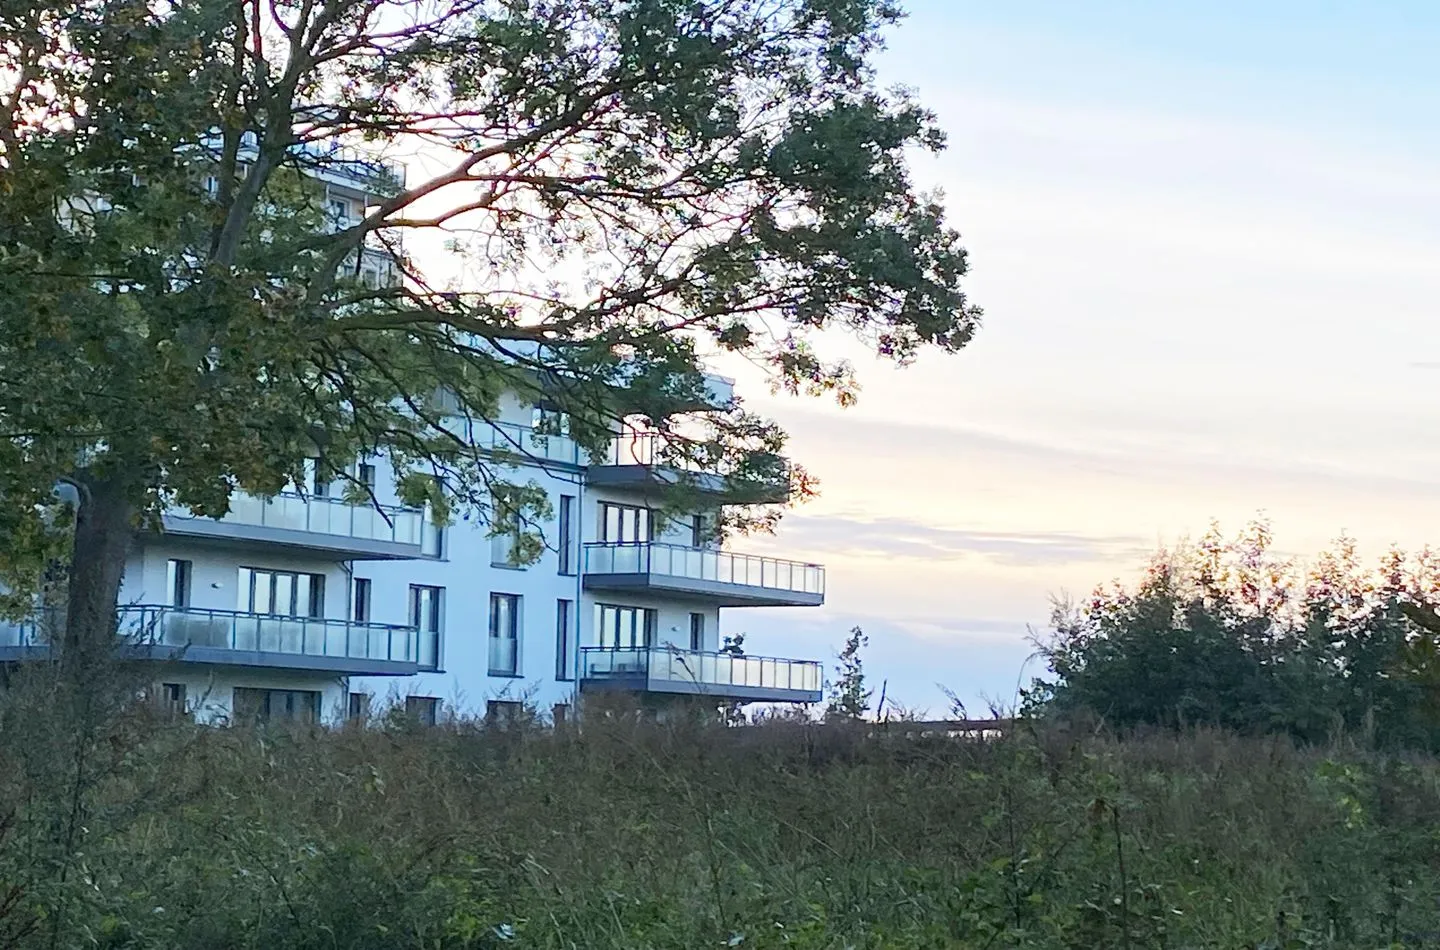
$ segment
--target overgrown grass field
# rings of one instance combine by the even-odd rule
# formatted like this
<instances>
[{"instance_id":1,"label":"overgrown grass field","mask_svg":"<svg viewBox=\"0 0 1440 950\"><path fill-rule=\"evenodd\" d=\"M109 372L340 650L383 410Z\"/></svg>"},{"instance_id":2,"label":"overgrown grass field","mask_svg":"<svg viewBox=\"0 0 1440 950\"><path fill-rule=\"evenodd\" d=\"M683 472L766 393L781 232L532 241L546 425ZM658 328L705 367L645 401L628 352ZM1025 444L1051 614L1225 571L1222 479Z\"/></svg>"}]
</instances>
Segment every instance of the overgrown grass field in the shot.
<instances>
[{"instance_id":1,"label":"overgrown grass field","mask_svg":"<svg viewBox=\"0 0 1440 950\"><path fill-rule=\"evenodd\" d=\"M483 728L479 723L424 730L393 722L334 732L203 728L131 710L78 739L82 731L10 696L0 701L0 947L340 948L785 948L1415 947L1440 945L1440 767L1434 759L1384 756L1344 742L1319 750L1207 731L1115 737L1027 726L998 741L903 737L894 731L782 723L746 728L591 720L582 732Z\"/></svg>"}]
</instances>

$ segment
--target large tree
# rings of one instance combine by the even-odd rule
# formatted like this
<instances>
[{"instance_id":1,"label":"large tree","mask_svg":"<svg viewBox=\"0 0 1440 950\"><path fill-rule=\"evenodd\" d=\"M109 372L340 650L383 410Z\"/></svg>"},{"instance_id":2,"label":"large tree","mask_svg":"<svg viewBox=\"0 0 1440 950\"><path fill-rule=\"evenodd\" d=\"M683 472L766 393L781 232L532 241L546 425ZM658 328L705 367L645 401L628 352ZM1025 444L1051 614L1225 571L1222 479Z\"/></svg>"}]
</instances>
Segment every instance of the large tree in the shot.
<instances>
[{"instance_id":1,"label":"large tree","mask_svg":"<svg viewBox=\"0 0 1440 950\"><path fill-rule=\"evenodd\" d=\"M403 498L421 503L442 474L448 495L427 499L495 519L494 505L543 516L543 497L510 483L461 420L494 419L501 392L514 389L568 413L575 438L598 450L620 416L675 434L663 452L730 471L741 500L746 481L772 477L784 433L734 404L704 414L699 360L708 350L741 354L767 369L781 389L851 398L849 367L822 357L830 336L861 339L883 357L904 362L926 345L953 352L970 340L979 316L960 290L967 259L936 198L915 192L905 152L942 147L932 116L902 91L879 91L869 60L900 11L886 0L0 0L0 486L4 579L17 602L31 597L54 550L56 485L71 484L80 497L68 576L67 647L109 643L126 549L169 505L220 516L234 491L272 493L299 482L307 463L338 479L356 457L374 453L393 461ZM375 198L359 220L327 226L319 182L326 172L355 168L356 153L407 159L404 180L375 164ZM392 256L404 279L387 285L357 279L364 254ZM446 260L408 257L428 233L445 235Z\"/></svg>"}]
</instances>

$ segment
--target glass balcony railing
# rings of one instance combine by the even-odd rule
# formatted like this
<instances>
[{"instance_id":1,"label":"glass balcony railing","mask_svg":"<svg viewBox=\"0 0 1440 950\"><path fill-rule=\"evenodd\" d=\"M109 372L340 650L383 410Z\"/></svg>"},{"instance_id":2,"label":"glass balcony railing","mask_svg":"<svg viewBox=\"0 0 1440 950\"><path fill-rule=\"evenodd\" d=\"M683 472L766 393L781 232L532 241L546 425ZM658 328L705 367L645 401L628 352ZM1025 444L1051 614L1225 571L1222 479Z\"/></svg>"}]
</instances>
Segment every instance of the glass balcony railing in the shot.
<instances>
[{"instance_id":1,"label":"glass balcony railing","mask_svg":"<svg viewBox=\"0 0 1440 950\"><path fill-rule=\"evenodd\" d=\"M584 545L584 573L589 574L649 574L755 587L787 592L823 595L825 591L825 569L822 565L669 544L668 543L592 543Z\"/></svg>"},{"instance_id":2,"label":"glass balcony railing","mask_svg":"<svg viewBox=\"0 0 1440 950\"><path fill-rule=\"evenodd\" d=\"M325 171L347 178L366 190L386 195L402 192L405 186L405 167L398 162L383 160L360 150L332 142L306 142L292 149L301 165L308 170Z\"/></svg>"},{"instance_id":3,"label":"glass balcony railing","mask_svg":"<svg viewBox=\"0 0 1440 950\"><path fill-rule=\"evenodd\" d=\"M581 649L581 678L587 680L628 679L643 677L649 691L703 693L711 690L722 696L741 688L752 695L775 690L775 699L796 698L788 694L809 693L817 702L821 695L823 675L820 663L814 661L748 656L687 650L668 647L586 647Z\"/></svg>"},{"instance_id":4,"label":"glass balcony railing","mask_svg":"<svg viewBox=\"0 0 1440 950\"><path fill-rule=\"evenodd\" d=\"M592 459L590 464L622 471L633 469L644 473L644 480L668 482L682 480L700 491L722 495L731 504L771 504L784 502L792 491L792 475L788 460L775 453L757 452L738 457L734 452L721 452L718 446L703 441L691 442L656 432L627 431L617 434L606 450ZM605 484L616 484L618 480L614 473L604 473ZM661 473L680 473L681 480Z\"/></svg>"},{"instance_id":5,"label":"glass balcony railing","mask_svg":"<svg viewBox=\"0 0 1440 950\"><path fill-rule=\"evenodd\" d=\"M379 506L349 503L341 498L287 493L266 498L243 493L232 495L230 510L219 522L316 533L363 540L387 542L416 546L421 545L424 517L420 510L394 506ZM184 511L172 512L171 517L202 520Z\"/></svg>"},{"instance_id":6,"label":"glass balcony railing","mask_svg":"<svg viewBox=\"0 0 1440 950\"><path fill-rule=\"evenodd\" d=\"M565 435L543 433L531 427L511 423L493 422L476 423L474 430L477 447L488 451L513 454L522 457L579 466L583 463L579 444Z\"/></svg>"},{"instance_id":7,"label":"glass balcony railing","mask_svg":"<svg viewBox=\"0 0 1440 950\"><path fill-rule=\"evenodd\" d=\"M228 650L415 663L422 663L418 631L411 627L333 619L255 614L240 612L152 606L124 607L120 612L120 631L137 642L177 647L188 646Z\"/></svg>"},{"instance_id":8,"label":"glass balcony railing","mask_svg":"<svg viewBox=\"0 0 1440 950\"><path fill-rule=\"evenodd\" d=\"M162 606L132 606L119 609L119 632L131 643L179 648L187 647L358 660L370 660L417 664L422 668L436 668L438 646L435 637L420 638L417 628L337 619L297 617ZM40 647L49 645L52 632L38 618L15 622L0 622L0 647Z\"/></svg>"},{"instance_id":9,"label":"glass balcony railing","mask_svg":"<svg viewBox=\"0 0 1440 950\"><path fill-rule=\"evenodd\" d=\"M516 674L517 668L517 639L491 637L488 643L488 674L496 676L512 676Z\"/></svg>"},{"instance_id":10,"label":"glass balcony railing","mask_svg":"<svg viewBox=\"0 0 1440 950\"><path fill-rule=\"evenodd\" d=\"M30 647L48 645L49 641L49 633L38 620L33 618L20 620L0 620L0 648Z\"/></svg>"},{"instance_id":11,"label":"glass balcony railing","mask_svg":"<svg viewBox=\"0 0 1440 950\"><path fill-rule=\"evenodd\" d=\"M619 434L612 440L604 458L597 460L595 464L626 466L630 465L667 467L686 471L727 476L739 474L735 465L718 457L718 451L703 441L692 443L657 432L626 431ZM767 470L753 474L770 476L772 467L777 477L788 478L788 463L780 456L769 453L761 453L753 457Z\"/></svg>"}]
</instances>

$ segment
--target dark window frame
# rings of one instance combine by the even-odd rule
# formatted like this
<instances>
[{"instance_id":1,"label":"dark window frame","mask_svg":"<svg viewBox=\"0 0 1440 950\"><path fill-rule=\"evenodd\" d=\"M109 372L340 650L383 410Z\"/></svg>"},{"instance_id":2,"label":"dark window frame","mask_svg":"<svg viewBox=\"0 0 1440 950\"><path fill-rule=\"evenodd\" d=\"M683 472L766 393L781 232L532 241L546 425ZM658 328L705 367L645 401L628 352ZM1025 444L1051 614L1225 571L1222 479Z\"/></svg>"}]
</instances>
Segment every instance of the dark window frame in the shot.
<instances>
[{"instance_id":1,"label":"dark window frame","mask_svg":"<svg viewBox=\"0 0 1440 950\"><path fill-rule=\"evenodd\" d=\"M522 618L523 602L522 595L508 592L490 592L487 650L487 672L489 676L512 677L521 677L521 666L520 645L523 622ZM510 641L512 645L510 653L510 670L495 665L495 644ZM501 616L506 613L510 616L507 630L500 630ZM500 610L501 603L509 605L507 610Z\"/></svg>"}]
</instances>

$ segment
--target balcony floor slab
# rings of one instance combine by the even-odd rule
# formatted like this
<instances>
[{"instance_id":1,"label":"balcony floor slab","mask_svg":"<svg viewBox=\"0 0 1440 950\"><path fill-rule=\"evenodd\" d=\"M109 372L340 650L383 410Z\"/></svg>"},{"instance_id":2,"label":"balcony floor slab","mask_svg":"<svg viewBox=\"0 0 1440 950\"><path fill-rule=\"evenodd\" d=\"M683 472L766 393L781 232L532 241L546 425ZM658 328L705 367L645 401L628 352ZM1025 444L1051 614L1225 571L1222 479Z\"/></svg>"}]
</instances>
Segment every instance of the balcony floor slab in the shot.
<instances>
[{"instance_id":1,"label":"balcony floor slab","mask_svg":"<svg viewBox=\"0 0 1440 950\"><path fill-rule=\"evenodd\" d=\"M590 573L583 576L583 586L589 590L649 591L673 595L680 595L722 607L765 606L821 606L824 602L824 593L799 591L652 573Z\"/></svg>"},{"instance_id":2,"label":"balcony floor slab","mask_svg":"<svg viewBox=\"0 0 1440 950\"><path fill-rule=\"evenodd\" d=\"M421 545L309 531L165 514L163 518L163 533L167 536L199 539L212 542L253 548L278 546L294 550L358 560L397 560L422 558Z\"/></svg>"}]
</instances>

